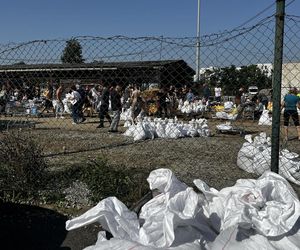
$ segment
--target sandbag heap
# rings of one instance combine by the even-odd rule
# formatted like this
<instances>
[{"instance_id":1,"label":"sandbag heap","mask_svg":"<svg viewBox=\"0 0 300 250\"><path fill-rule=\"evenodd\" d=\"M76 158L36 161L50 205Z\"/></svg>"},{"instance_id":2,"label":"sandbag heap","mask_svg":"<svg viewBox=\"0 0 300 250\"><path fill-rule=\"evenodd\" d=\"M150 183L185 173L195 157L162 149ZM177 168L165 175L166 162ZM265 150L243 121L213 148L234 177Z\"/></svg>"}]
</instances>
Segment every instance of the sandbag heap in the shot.
<instances>
[{"instance_id":1,"label":"sandbag heap","mask_svg":"<svg viewBox=\"0 0 300 250\"><path fill-rule=\"evenodd\" d=\"M264 173L265 171L269 171L271 167L271 138L266 136L266 133L260 133L260 135L255 137L253 140L251 135L246 135L245 138L246 141L243 145L238 154L237 159L237 163L238 167L248 172L253 173L260 175ZM280 151L279 166L279 174L294 183L300 185L300 158L298 154L291 152L286 149Z\"/></svg>"},{"instance_id":2,"label":"sandbag heap","mask_svg":"<svg viewBox=\"0 0 300 250\"><path fill-rule=\"evenodd\" d=\"M200 100L195 101L191 103L189 101L185 101L183 102L180 98L179 102L178 107L177 109L181 111L181 112L186 114L195 113L201 113L207 111L208 109L207 105L205 104Z\"/></svg>"},{"instance_id":3,"label":"sandbag heap","mask_svg":"<svg viewBox=\"0 0 300 250\"><path fill-rule=\"evenodd\" d=\"M257 179L239 179L234 186L225 188L219 191L210 187L200 179L194 180L194 184L202 193L196 192L185 184L179 181L170 169L158 169L151 172L147 180L151 190L158 190L159 194L146 203L142 208L139 216L134 212L130 211L121 201L114 197L110 197L101 201L94 207L82 215L66 222L66 230L72 230L96 222L100 223L103 229L110 232L113 236L109 241L102 230L98 235L98 240L94 246L90 246L85 250L106 250L110 249L121 250L129 249L142 250L165 249L181 250L206 249L214 250L221 249L237 250L244 249L300 249L300 203L294 191L287 181L281 176L271 172L267 172Z\"/></svg>"},{"instance_id":4,"label":"sandbag heap","mask_svg":"<svg viewBox=\"0 0 300 250\"><path fill-rule=\"evenodd\" d=\"M175 139L185 137L194 137L198 136L205 137L210 136L210 131L206 119L192 119L189 123L179 122L176 117L173 119L168 119L154 118L153 121L150 117L146 117L138 120L137 124L128 125L128 129L124 133L125 136L133 137L134 141L149 139L160 138L170 138Z\"/></svg>"}]
</instances>

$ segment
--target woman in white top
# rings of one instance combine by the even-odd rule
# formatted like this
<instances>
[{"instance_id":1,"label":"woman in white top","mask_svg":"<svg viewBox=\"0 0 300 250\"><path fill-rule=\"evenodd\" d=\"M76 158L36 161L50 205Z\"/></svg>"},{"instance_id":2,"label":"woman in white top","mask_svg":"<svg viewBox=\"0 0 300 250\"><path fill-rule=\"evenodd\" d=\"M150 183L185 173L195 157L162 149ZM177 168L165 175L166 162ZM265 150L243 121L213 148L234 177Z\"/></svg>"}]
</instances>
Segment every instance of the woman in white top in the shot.
<instances>
[{"instance_id":1,"label":"woman in white top","mask_svg":"<svg viewBox=\"0 0 300 250\"><path fill-rule=\"evenodd\" d=\"M218 83L214 90L215 92L215 101L217 102L221 102L221 98L222 90L219 84Z\"/></svg>"}]
</instances>

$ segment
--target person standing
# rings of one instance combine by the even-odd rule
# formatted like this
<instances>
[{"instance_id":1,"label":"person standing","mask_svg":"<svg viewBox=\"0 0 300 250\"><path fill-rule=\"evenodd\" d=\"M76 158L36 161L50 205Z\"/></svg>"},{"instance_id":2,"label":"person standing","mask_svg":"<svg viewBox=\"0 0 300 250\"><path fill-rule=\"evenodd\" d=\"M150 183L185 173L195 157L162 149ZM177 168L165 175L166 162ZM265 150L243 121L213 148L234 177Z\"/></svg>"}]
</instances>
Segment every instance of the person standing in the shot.
<instances>
[{"instance_id":1,"label":"person standing","mask_svg":"<svg viewBox=\"0 0 300 250\"><path fill-rule=\"evenodd\" d=\"M7 89L5 85L3 85L1 90L0 93L0 114L4 114L5 112L5 110L6 104L9 98L8 99L8 94Z\"/></svg>"},{"instance_id":2,"label":"person standing","mask_svg":"<svg viewBox=\"0 0 300 250\"><path fill-rule=\"evenodd\" d=\"M162 113L163 115L164 113L164 118L166 118L168 117L167 100L167 93L164 87L162 87L159 91L157 95L158 97L158 115L159 117L163 117Z\"/></svg>"},{"instance_id":3,"label":"person standing","mask_svg":"<svg viewBox=\"0 0 300 250\"><path fill-rule=\"evenodd\" d=\"M56 109L55 114L56 112L56 117L57 119L59 114L60 114L60 118L64 119L63 118L65 117L63 117L64 107L62 100L62 95L64 90L62 84L59 84L59 86L56 91L55 95L56 99Z\"/></svg>"},{"instance_id":4,"label":"person standing","mask_svg":"<svg viewBox=\"0 0 300 250\"><path fill-rule=\"evenodd\" d=\"M142 101L140 88L136 85L134 85L134 89L131 95L131 109L132 123L136 122L135 121L135 118L139 115L142 109Z\"/></svg>"},{"instance_id":5,"label":"person standing","mask_svg":"<svg viewBox=\"0 0 300 250\"><path fill-rule=\"evenodd\" d=\"M110 126L109 132L118 132L118 127L120 119L120 115L122 110L121 93L121 87L120 85L116 85L116 87L112 89L110 94L111 100L111 108L113 112L113 118L111 123Z\"/></svg>"},{"instance_id":6,"label":"person standing","mask_svg":"<svg viewBox=\"0 0 300 250\"><path fill-rule=\"evenodd\" d=\"M97 128L103 128L104 126L104 117L105 119L105 116L111 125L111 118L108 112L109 108L109 100L110 94L108 86L105 84L103 84L102 87L101 98L100 102L101 102L99 110L99 116L100 122Z\"/></svg>"},{"instance_id":7,"label":"person standing","mask_svg":"<svg viewBox=\"0 0 300 250\"><path fill-rule=\"evenodd\" d=\"M53 91L54 93L53 87L51 83L47 83L47 87L44 93L44 99L45 97L44 103L44 107L40 113L42 115L44 112L45 110L48 114L50 108L51 109L53 110L53 113L55 113L55 109L54 109L52 101L53 97Z\"/></svg>"},{"instance_id":8,"label":"person standing","mask_svg":"<svg viewBox=\"0 0 300 250\"><path fill-rule=\"evenodd\" d=\"M81 98L80 99L80 103L78 105L78 113L79 117L78 118L78 122L83 122L87 119L84 116L83 109L86 99L86 92L82 85L78 84L76 84L76 89L78 93L79 93Z\"/></svg>"},{"instance_id":9,"label":"person standing","mask_svg":"<svg viewBox=\"0 0 300 250\"><path fill-rule=\"evenodd\" d=\"M256 120L260 119L261 115L262 115L263 111L265 108L265 106L261 100L261 99L258 98L256 101L257 105L255 106L254 113L254 119L258 119Z\"/></svg>"},{"instance_id":10,"label":"person standing","mask_svg":"<svg viewBox=\"0 0 300 250\"><path fill-rule=\"evenodd\" d=\"M269 100L266 94L262 93L259 93L258 96L259 101L264 105L265 109L267 109Z\"/></svg>"},{"instance_id":11,"label":"person standing","mask_svg":"<svg viewBox=\"0 0 300 250\"><path fill-rule=\"evenodd\" d=\"M222 88L221 90L220 84L217 84L214 90L215 94L215 101L217 102L221 102Z\"/></svg>"},{"instance_id":12,"label":"person standing","mask_svg":"<svg viewBox=\"0 0 300 250\"><path fill-rule=\"evenodd\" d=\"M204 83L206 84L203 84L203 92L204 102L210 101L209 100L209 98L211 94L210 88L209 88L208 84Z\"/></svg>"},{"instance_id":13,"label":"person standing","mask_svg":"<svg viewBox=\"0 0 300 250\"><path fill-rule=\"evenodd\" d=\"M92 104L92 109L93 111L97 110L97 106L99 102L100 94L97 89L95 85L94 84L90 90L88 95Z\"/></svg>"},{"instance_id":14,"label":"person standing","mask_svg":"<svg viewBox=\"0 0 300 250\"><path fill-rule=\"evenodd\" d=\"M187 94L186 95L186 99L185 97L186 101L188 101L190 103L192 103L193 102L195 97L193 93L191 88L190 87Z\"/></svg>"},{"instance_id":15,"label":"person standing","mask_svg":"<svg viewBox=\"0 0 300 250\"><path fill-rule=\"evenodd\" d=\"M296 126L298 135L298 140L300 140L300 133L299 118L297 108L297 106L300 110L300 99L297 95L297 88L291 88L289 92L284 98L283 102L282 103L282 108L284 108L284 115L283 113L284 119L284 124L285 140L288 140L288 130L290 116L292 118L295 126Z\"/></svg>"},{"instance_id":16,"label":"person standing","mask_svg":"<svg viewBox=\"0 0 300 250\"><path fill-rule=\"evenodd\" d=\"M80 102L81 98L80 94L77 90L75 85L74 85L72 86L71 87L71 96L70 100L72 105L72 116L73 120L72 124L78 124L80 121Z\"/></svg>"},{"instance_id":17,"label":"person standing","mask_svg":"<svg viewBox=\"0 0 300 250\"><path fill-rule=\"evenodd\" d=\"M174 117L175 115L176 109L177 95L176 97L175 87L171 85L167 93L167 98L169 101L168 109L169 115L170 117Z\"/></svg>"}]
</instances>

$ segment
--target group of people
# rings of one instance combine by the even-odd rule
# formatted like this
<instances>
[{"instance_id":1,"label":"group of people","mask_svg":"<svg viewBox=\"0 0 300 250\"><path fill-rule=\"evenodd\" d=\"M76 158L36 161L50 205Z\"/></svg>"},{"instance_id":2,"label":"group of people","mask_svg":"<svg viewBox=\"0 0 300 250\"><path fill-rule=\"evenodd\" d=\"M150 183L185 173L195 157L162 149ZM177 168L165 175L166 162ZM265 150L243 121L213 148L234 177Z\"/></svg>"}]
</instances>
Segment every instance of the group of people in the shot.
<instances>
[{"instance_id":1,"label":"group of people","mask_svg":"<svg viewBox=\"0 0 300 250\"><path fill-rule=\"evenodd\" d=\"M9 102L22 102L27 100L36 98L37 95L39 98L40 89L37 87L31 86L24 84L21 85L23 86L14 85L7 82L8 83L3 83L1 84L0 97L0 114L6 114L6 107Z\"/></svg>"},{"instance_id":2,"label":"group of people","mask_svg":"<svg viewBox=\"0 0 300 250\"><path fill-rule=\"evenodd\" d=\"M45 111L49 112L51 109L57 118L64 118L64 114L69 105L70 112L73 120L73 124L83 123L86 119L84 113L89 110L92 113L98 112L99 116L99 121L98 128L104 127L104 121L106 118L110 125L109 132L117 132L122 110L126 109L130 109L133 123L137 116L146 112L146 101L138 85L134 85L122 86L118 84L111 85L104 83L97 85L85 85L75 84L68 88L62 84L54 84L48 83L44 92L37 86L21 88L11 88L4 84L1 86L0 95L0 113L5 112L5 105L10 100L20 101L30 99L38 99L43 98L43 106L40 112L41 116ZM202 98L196 95L190 87L184 86L179 88L171 85L167 87L162 86L157 93L156 99L157 111L155 115L158 117L174 117L180 100L192 103L196 100L201 100L205 105L209 105L212 100L216 103L221 103L222 89L218 83L214 88L214 97L208 85L204 84L202 87ZM284 126L285 138L288 139L288 128L291 117L297 129L298 137L300 141L300 133L299 116L297 110L297 106L300 110L300 94L296 88L291 88L289 92L284 98L282 103L284 122ZM259 119L264 109L267 109L270 97L262 93L249 97L241 87L234 103L242 110L250 105L254 108L254 118ZM109 108L112 113L112 117L109 112Z\"/></svg>"},{"instance_id":3,"label":"group of people","mask_svg":"<svg viewBox=\"0 0 300 250\"><path fill-rule=\"evenodd\" d=\"M272 91L270 90L268 94L268 96L266 93L260 92L256 94L250 94L245 92L244 88L240 88L237 95L236 96L235 101L236 107L237 105L239 115L242 116L243 112L250 112L254 115L252 115L253 119L258 120L261 116L264 110L268 109L268 105L271 100L272 96Z\"/></svg>"},{"instance_id":4,"label":"group of people","mask_svg":"<svg viewBox=\"0 0 300 250\"><path fill-rule=\"evenodd\" d=\"M83 114L84 109L89 107L98 109L99 119L99 124L97 128L104 128L104 119L106 118L110 125L109 132L118 132L118 127L120 119L120 115L122 110L122 103L121 99L122 95L122 87L118 84L110 86L104 83L97 87L87 88L86 90L81 86L79 84L71 86L70 90L70 94L68 97L71 103L71 108L72 112L71 115L73 120L73 124L83 123L86 119ZM110 116L109 111L111 105L112 117Z\"/></svg>"}]
</instances>

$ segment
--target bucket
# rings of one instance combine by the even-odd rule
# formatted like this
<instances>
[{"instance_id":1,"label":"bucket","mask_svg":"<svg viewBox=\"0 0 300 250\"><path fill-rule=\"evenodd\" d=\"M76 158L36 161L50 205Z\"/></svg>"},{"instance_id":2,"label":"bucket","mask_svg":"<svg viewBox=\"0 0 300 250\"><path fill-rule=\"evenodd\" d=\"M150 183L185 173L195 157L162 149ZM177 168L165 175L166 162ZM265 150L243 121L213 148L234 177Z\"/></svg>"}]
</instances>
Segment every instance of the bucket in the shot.
<instances>
[{"instance_id":1,"label":"bucket","mask_svg":"<svg viewBox=\"0 0 300 250\"><path fill-rule=\"evenodd\" d=\"M37 113L37 107L33 106L31 109L31 113L32 115L36 115Z\"/></svg>"}]
</instances>

